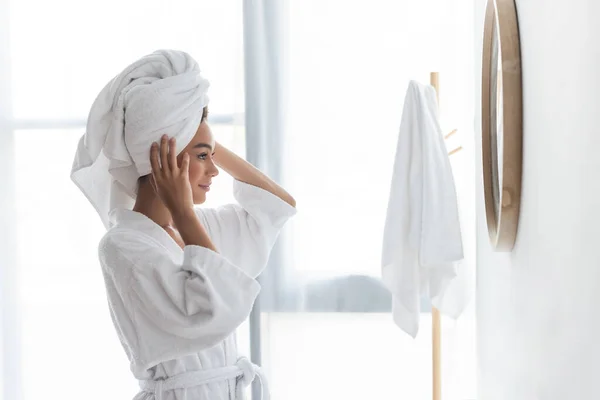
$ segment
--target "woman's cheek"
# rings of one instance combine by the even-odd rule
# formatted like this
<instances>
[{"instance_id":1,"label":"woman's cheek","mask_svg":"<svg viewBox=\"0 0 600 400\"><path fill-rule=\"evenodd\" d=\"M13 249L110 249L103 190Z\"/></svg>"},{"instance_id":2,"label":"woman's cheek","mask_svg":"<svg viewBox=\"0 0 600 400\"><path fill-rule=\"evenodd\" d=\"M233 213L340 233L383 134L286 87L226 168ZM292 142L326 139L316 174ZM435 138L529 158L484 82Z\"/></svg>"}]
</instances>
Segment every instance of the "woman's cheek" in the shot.
<instances>
[{"instance_id":1,"label":"woman's cheek","mask_svg":"<svg viewBox=\"0 0 600 400\"><path fill-rule=\"evenodd\" d=\"M195 177L197 177L201 172L201 167L200 162L197 161L199 160L191 159L190 161L189 170L189 174L190 178Z\"/></svg>"}]
</instances>

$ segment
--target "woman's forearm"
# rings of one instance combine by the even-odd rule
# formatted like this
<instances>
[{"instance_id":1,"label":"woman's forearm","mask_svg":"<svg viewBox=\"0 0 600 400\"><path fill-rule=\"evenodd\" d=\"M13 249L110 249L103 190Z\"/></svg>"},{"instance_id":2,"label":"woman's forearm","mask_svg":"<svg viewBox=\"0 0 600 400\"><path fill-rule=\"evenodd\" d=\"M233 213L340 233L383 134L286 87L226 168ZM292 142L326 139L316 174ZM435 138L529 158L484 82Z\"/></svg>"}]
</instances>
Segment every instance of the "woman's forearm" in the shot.
<instances>
[{"instance_id":1,"label":"woman's forearm","mask_svg":"<svg viewBox=\"0 0 600 400\"><path fill-rule=\"evenodd\" d=\"M216 164L235 179L242 182L261 188L275 195L295 208L296 204L295 199L280 186L254 166L228 149L216 143L215 148L214 160Z\"/></svg>"}]
</instances>

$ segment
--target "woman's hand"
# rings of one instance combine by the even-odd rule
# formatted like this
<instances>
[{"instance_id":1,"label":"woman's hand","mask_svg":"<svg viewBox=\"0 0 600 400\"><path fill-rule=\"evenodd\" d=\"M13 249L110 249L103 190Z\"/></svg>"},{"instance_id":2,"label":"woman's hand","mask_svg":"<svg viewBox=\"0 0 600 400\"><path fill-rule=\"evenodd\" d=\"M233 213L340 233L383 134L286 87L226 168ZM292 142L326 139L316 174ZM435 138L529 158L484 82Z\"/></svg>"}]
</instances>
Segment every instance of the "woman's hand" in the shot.
<instances>
[{"instance_id":1,"label":"woman's hand","mask_svg":"<svg viewBox=\"0 0 600 400\"><path fill-rule=\"evenodd\" d=\"M169 140L167 135L163 135L160 145L156 142L152 144L150 158L152 169L151 183L155 191L161 200L169 210L173 216L180 215L193 211L193 195L188 173L189 169L189 156L186 152L183 157L182 165L178 167L176 149L176 140L174 137Z\"/></svg>"}]
</instances>

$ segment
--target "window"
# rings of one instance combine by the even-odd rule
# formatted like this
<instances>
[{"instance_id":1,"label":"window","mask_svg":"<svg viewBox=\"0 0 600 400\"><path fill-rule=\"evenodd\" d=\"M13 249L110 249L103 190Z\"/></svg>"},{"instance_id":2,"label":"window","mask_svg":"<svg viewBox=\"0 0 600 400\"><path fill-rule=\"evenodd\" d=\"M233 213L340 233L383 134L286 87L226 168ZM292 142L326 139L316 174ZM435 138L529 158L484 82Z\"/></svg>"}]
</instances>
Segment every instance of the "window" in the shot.
<instances>
[{"instance_id":1,"label":"window","mask_svg":"<svg viewBox=\"0 0 600 400\"><path fill-rule=\"evenodd\" d=\"M350 2L338 0L290 1L286 14L285 45L280 57L287 57L287 80L289 101L283 172L285 185L297 199L299 211L287 230L283 262L272 267L264 276L261 324L263 361L271 378L273 398L290 400L343 398L348 399L403 397L414 399L431 399L431 316L428 303L424 301L420 335L414 341L394 326L390 314L390 296L379 282L381 247L393 164L405 92L410 79L429 82L429 71L442 70L442 124L449 129L458 128L465 148L472 126L470 116L471 51L468 31L459 27L470 23L468 5L441 1L388 1ZM462 399L475 397L472 309L459 323L443 318L444 398ZM469 183L471 165L454 161L459 190ZM472 204L469 191L463 192L461 199L467 208Z\"/></svg>"}]
</instances>

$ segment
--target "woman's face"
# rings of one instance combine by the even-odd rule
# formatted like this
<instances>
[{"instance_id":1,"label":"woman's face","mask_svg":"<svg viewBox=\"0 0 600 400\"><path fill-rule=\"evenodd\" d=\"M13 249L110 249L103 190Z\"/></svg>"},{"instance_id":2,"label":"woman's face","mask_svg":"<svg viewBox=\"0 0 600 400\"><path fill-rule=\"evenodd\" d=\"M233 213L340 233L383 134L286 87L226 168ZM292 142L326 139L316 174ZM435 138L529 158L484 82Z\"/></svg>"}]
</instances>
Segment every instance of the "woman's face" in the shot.
<instances>
[{"instance_id":1,"label":"woman's face","mask_svg":"<svg viewBox=\"0 0 600 400\"><path fill-rule=\"evenodd\" d=\"M203 119L194 137L178 156L178 164L181 165L184 153L188 153L190 158L189 169L189 178L192 189L194 204L201 204L205 202L213 177L217 176L219 172L213 160L213 156L215 147L215 141L209 126L204 119Z\"/></svg>"}]
</instances>

